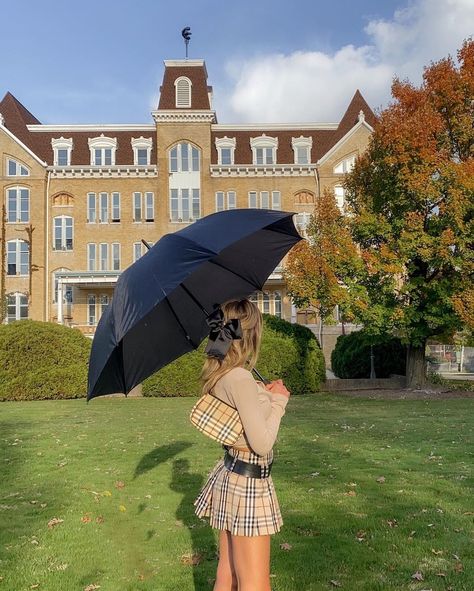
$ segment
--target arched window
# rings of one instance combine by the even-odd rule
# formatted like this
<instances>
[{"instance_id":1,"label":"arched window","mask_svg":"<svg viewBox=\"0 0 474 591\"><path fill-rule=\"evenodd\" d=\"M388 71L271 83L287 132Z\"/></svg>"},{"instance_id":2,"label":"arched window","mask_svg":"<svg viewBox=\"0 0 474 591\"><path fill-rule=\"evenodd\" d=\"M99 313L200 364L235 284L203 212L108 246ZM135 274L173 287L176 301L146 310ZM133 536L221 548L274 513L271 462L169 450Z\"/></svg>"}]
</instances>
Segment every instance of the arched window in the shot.
<instances>
[{"instance_id":1,"label":"arched window","mask_svg":"<svg viewBox=\"0 0 474 591\"><path fill-rule=\"evenodd\" d=\"M73 250L73 218L70 216L58 216L54 218L53 231L53 250Z\"/></svg>"},{"instance_id":2,"label":"arched window","mask_svg":"<svg viewBox=\"0 0 474 591\"><path fill-rule=\"evenodd\" d=\"M264 135L250 139L250 143L253 157L253 165L271 165L276 164L277 159L276 154L278 146L278 138Z\"/></svg>"},{"instance_id":3,"label":"arched window","mask_svg":"<svg viewBox=\"0 0 474 591\"><path fill-rule=\"evenodd\" d=\"M334 167L334 173L339 174L343 174L347 173L351 171L355 163L356 155L354 154L349 157L342 160Z\"/></svg>"},{"instance_id":4,"label":"arched window","mask_svg":"<svg viewBox=\"0 0 474 591\"><path fill-rule=\"evenodd\" d=\"M105 137L102 133L101 136L87 139L90 151L91 165L94 166L111 166L115 165L115 154L117 146L117 138Z\"/></svg>"},{"instance_id":5,"label":"arched window","mask_svg":"<svg viewBox=\"0 0 474 591\"><path fill-rule=\"evenodd\" d=\"M28 168L24 165L17 161L13 159L9 158L6 162L6 176L29 176L30 172Z\"/></svg>"},{"instance_id":6,"label":"arched window","mask_svg":"<svg viewBox=\"0 0 474 591\"><path fill-rule=\"evenodd\" d=\"M70 272L71 270L67 268L62 267L55 270L52 275L53 287L52 296L53 294L53 303L58 303L58 276L64 272ZM73 289L72 285L67 284L63 284L63 304L72 304L73 300Z\"/></svg>"},{"instance_id":7,"label":"arched window","mask_svg":"<svg viewBox=\"0 0 474 591\"><path fill-rule=\"evenodd\" d=\"M263 295L263 308L262 312L265 313L270 314L270 295L268 292L264 292Z\"/></svg>"},{"instance_id":8,"label":"arched window","mask_svg":"<svg viewBox=\"0 0 474 591\"><path fill-rule=\"evenodd\" d=\"M169 167L170 172L199 172L200 168L200 152L198 148L186 142L182 142L174 146L170 151Z\"/></svg>"},{"instance_id":9,"label":"arched window","mask_svg":"<svg viewBox=\"0 0 474 591\"><path fill-rule=\"evenodd\" d=\"M170 178L169 182L170 190L170 222L191 222L200 217L200 149L187 142L181 142L169 150L169 164Z\"/></svg>"},{"instance_id":10,"label":"arched window","mask_svg":"<svg viewBox=\"0 0 474 591\"><path fill-rule=\"evenodd\" d=\"M276 316L281 318L282 314L281 301L281 296L280 292L276 291L277 292L274 292L275 315Z\"/></svg>"},{"instance_id":11,"label":"arched window","mask_svg":"<svg viewBox=\"0 0 474 591\"><path fill-rule=\"evenodd\" d=\"M73 147L73 142L72 138L67 138L62 137L58 138L52 138L51 143L54 154L54 166L69 166L71 163L71 154Z\"/></svg>"},{"instance_id":12,"label":"arched window","mask_svg":"<svg viewBox=\"0 0 474 591\"><path fill-rule=\"evenodd\" d=\"M7 241L7 275L28 275L29 271L29 246L28 242L18 239Z\"/></svg>"},{"instance_id":13,"label":"arched window","mask_svg":"<svg viewBox=\"0 0 474 591\"><path fill-rule=\"evenodd\" d=\"M25 223L29 222L30 198L30 193L29 188L19 186L15 187L7 188L7 223Z\"/></svg>"},{"instance_id":14,"label":"arched window","mask_svg":"<svg viewBox=\"0 0 474 591\"><path fill-rule=\"evenodd\" d=\"M176 108L187 108L191 107L191 90L192 84L189 78L181 77L175 80L175 82Z\"/></svg>"},{"instance_id":15,"label":"arched window","mask_svg":"<svg viewBox=\"0 0 474 591\"><path fill-rule=\"evenodd\" d=\"M26 294L15 292L17 293L11 293L7 295L7 315L6 319L7 323L28 318L28 298Z\"/></svg>"}]
</instances>

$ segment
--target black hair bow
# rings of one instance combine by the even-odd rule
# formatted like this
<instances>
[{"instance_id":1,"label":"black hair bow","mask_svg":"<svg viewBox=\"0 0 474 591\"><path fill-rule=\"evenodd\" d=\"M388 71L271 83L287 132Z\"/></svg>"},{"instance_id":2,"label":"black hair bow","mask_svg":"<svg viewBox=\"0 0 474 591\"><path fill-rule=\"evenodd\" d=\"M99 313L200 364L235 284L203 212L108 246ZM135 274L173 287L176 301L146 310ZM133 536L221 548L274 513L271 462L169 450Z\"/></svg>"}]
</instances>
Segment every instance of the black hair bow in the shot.
<instances>
[{"instance_id":1,"label":"black hair bow","mask_svg":"<svg viewBox=\"0 0 474 591\"><path fill-rule=\"evenodd\" d=\"M209 356L216 357L222 361L225 357L233 339L242 339L242 332L240 320L237 318L231 319L224 324L224 314L221 308L218 307L205 319L211 329L208 342L204 352Z\"/></svg>"}]
</instances>

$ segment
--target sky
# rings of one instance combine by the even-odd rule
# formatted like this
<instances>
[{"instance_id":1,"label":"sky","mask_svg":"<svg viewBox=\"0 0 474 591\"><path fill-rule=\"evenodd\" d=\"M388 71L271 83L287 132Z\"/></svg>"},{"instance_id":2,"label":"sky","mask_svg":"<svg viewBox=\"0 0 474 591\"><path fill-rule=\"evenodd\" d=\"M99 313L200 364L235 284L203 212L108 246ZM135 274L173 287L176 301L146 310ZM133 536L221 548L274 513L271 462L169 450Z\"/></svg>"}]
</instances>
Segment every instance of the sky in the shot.
<instances>
[{"instance_id":1,"label":"sky","mask_svg":"<svg viewBox=\"0 0 474 591\"><path fill-rule=\"evenodd\" d=\"M390 86L394 76L420 84L423 66L451 54L454 58L464 39L474 34L474 0L233 0L181 0L177 2L149 0L0 0L0 13L3 24L0 39L0 97L10 90L43 124L107 123L152 123L151 111L156 108L166 59L185 59L185 50L181 32L184 26L191 26L190 59L205 59L219 123L338 122L357 87L374 110L384 108L390 99Z\"/></svg>"}]
</instances>

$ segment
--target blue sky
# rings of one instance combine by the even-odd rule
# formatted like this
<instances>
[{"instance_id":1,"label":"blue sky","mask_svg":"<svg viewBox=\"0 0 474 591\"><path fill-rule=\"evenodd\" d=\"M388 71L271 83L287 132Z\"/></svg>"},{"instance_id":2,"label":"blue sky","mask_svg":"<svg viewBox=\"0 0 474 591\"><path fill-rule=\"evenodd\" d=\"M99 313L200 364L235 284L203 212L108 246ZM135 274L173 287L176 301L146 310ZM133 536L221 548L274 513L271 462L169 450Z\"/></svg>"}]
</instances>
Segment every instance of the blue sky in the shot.
<instances>
[{"instance_id":1,"label":"blue sky","mask_svg":"<svg viewBox=\"0 0 474 591\"><path fill-rule=\"evenodd\" d=\"M215 106L220 122L269 121L336 121L358 86L374 108L387 103L391 78L394 74L416 80L424 64L454 51L474 29L474 2L470 0L334 0L328 3L316 0L292 1L247 0L234 2L194 0L171 3L158 0L80 0L75 2L52 0L18 0L2 3L3 28L0 38L0 96L9 90L44 123L151 123L150 112L157 100L164 59L184 58L184 46L180 33L183 26L192 26L190 58L205 58L210 83L214 88Z\"/></svg>"}]
</instances>

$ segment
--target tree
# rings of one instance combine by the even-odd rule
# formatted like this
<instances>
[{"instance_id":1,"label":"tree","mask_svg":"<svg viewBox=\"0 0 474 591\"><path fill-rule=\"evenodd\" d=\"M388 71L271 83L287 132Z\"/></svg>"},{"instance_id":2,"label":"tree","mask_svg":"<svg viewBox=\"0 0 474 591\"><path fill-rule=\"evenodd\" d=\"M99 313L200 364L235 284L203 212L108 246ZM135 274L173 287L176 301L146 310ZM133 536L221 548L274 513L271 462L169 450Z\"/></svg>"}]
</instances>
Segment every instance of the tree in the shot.
<instances>
[{"instance_id":1,"label":"tree","mask_svg":"<svg viewBox=\"0 0 474 591\"><path fill-rule=\"evenodd\" d=\"M308 239L298 243L289 254L287 264L283 273L287 286L288 293L297 307L313 306L317 309L319 317L319 341L322 346L322 324L332 320L331 316L335 306L339 306L340 313L344 321L351 321L355 316L352 303L360 304L361 298L354 298L354 291L360 291L358 284L358 276L362 268L360 258L351 237L347 220L338 207L333 193L326 189L321 196L316 199L314 211L307 229Z\"/></svg>"},{"instance_id":2,"label":"tree","mask_svg":"<svg viewBox=\"0 0 474 591\"><path fill-rule=\"evenodd\" d=\"M425 68L421 85L417 88L409 82L396 79L392 86L393 102L380 115L366 152L359 158L346 180L347 196L352 237L359 247L365 270L360 278L371 305L359 318L367 328L376 331L382 328L396 333L407 346L407 384L412 387L423 387L426 378L425 345L429 337L453 338L454 334L464 328L474 329L474 41L468 39L458 53L457 65L450 56ZM378 322L372 323L374 313Z\"/></svg>"}]
</instances>

